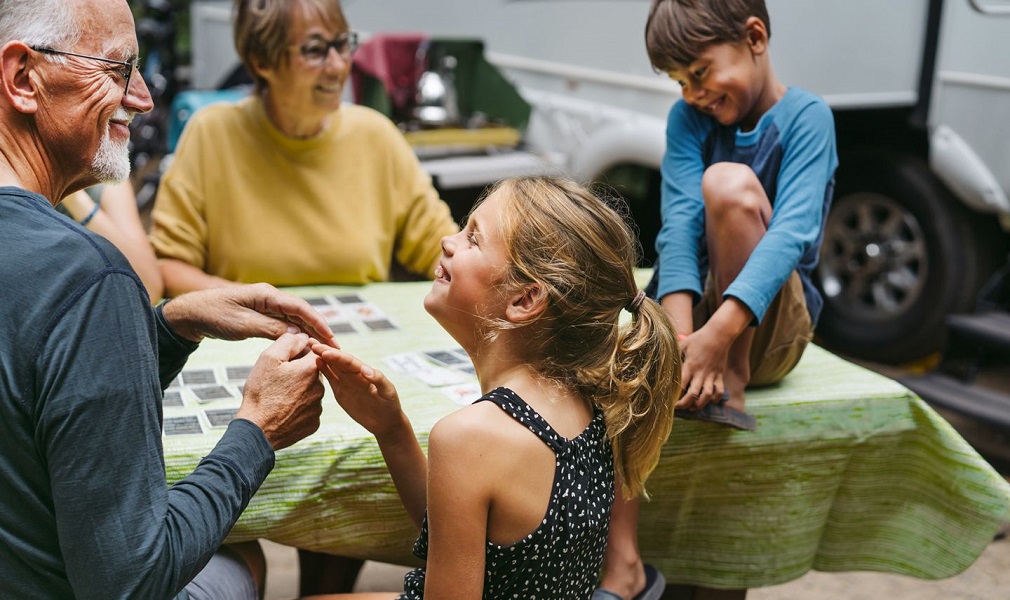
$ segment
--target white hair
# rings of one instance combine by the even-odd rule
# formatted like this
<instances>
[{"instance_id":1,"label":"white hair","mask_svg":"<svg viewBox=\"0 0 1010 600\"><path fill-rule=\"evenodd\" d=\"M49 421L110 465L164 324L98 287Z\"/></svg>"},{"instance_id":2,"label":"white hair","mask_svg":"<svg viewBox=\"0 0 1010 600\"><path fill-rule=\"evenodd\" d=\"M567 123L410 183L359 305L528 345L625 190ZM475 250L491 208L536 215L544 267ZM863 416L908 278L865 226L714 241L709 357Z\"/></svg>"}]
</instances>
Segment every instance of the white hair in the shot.
<instances>
[{"instance_id":1,"label":"white hair","mask_svg":"<svg viewBox=\"0 0 1010 600\"><path fill-rule=\"evenodd\" d=\"M12 41L17 40L33 47L41 46L61 49L73 47L80 39L81 33L71 2L64 0L0 0L0 46Z\"/></svg>"},{"instance_id":2,"label":"white hair","mask_svg":"<svg viewBox=\"0 0 1010 600\"><path fill-rule=\"evenodd\" d=\"M90 169L90 173L93 178L101 182L122 182L130 176L131 168L128 140L121 143L113 142L107 129L94 156Z\"/></svg>"},{"instance_id":3,"label":"white hair","mask_svg":"<svg viewBox=\"0 0 1010 600\"><path fill-rule=\"evenodd\" d=\"M116 142L111 139L110 133L107 128L104 133L92 162L90 170L92 176L96 179L103 182L119 182L128 178L131 171L128 140L121 142ZM128 122L132 120L131 114L120 105L112 119Z\"/></svg>"}]
</instances>

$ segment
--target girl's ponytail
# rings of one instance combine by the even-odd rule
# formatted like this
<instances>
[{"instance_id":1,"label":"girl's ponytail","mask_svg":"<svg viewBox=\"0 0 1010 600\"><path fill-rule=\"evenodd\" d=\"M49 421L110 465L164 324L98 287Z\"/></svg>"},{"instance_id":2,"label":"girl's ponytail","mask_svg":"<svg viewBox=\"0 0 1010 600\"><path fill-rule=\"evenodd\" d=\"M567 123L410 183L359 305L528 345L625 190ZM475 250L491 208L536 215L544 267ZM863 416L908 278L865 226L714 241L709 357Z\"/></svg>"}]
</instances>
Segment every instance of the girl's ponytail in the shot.
<instances>
[{"instance_id":1,"label":"girl's ponytail","mask_svg":"<svg viewBox=\"0 0 1010 600\"><path fill-rule=\"evenodd\" d=\"M632 312L632 323L621 328L612 354L610 374L609 397L602 407L608 426L608 433L613 446L617 476L622 483L625 497L633 497L644 493L644 482L659 462L661 449L670 434L673 420L673 406L679 397L681 364L679 347L672 327L663 309L653 300L646 298Z\"/></svg>"}]
</instances>

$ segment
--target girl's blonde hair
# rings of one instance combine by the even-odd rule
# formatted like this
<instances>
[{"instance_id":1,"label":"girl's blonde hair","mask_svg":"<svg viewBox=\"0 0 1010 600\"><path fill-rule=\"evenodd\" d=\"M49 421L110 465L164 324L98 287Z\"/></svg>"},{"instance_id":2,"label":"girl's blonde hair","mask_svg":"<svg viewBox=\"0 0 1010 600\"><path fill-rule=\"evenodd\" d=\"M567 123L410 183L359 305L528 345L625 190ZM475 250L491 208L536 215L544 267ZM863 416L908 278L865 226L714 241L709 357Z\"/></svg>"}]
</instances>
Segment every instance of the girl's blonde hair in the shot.
<instances>
[{"instance_id":1,"label":"girl's blonde hair","mask_svg":"<svg viewBox=\"0 0 1010 600\"><path fill-rule=\"evenodd\" d=\"M680 393L680 353L673 328L661 307L650 299L640 297L634 271L640 245L622 215L580 185L570 181L546 177L507 179L494 188L502 191L501 231L509 262L503 284L505 290L536 284L546 296L545 308L533 322L499 324L499 328L531 327L529 335L522 336L529 362L540 374L572 387L603 411L615 458L615 469L626 498L644 494L644 482L656 465L672 427L673 405ZM632 313L631 324L622 327L619 320L625 307Z\"/></svg>"}]
</instances>

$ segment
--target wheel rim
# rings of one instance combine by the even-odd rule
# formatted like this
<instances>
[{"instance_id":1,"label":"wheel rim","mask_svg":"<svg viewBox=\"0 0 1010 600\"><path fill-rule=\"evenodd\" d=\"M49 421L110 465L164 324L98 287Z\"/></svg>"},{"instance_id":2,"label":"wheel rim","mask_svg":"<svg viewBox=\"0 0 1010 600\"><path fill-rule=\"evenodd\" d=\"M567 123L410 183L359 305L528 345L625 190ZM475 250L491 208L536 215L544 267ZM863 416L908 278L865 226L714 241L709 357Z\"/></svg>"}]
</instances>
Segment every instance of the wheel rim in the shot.
<instances>
[{"instance_id":1,"label":"wheel rim","mask_svg":"<svg viewBox=\"0 0 1010 600\"><path fill-rule=\"evenodd\" d=\"M826 303L836 311L863 320L886 321L910 309L922 295L929 270L926 240L918 220L901 205L885 195L863 192L838 198L826 224L819 269Z\"/></svg>"}]
</instances>

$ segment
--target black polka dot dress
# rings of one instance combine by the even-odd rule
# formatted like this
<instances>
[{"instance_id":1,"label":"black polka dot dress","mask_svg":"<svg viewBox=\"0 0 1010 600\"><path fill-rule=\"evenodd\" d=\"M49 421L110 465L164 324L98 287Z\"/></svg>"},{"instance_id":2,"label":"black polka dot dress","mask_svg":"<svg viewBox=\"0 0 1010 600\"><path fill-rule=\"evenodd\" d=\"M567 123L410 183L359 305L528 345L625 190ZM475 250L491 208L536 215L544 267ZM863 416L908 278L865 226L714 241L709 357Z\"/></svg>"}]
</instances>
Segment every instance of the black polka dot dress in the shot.
<instances>
[{"instance_id":1,"label":"black polka dot dress","mask_svg":"<svg viewBox=\"0 0 1010 600\"><path fill-rule=\"evenodd\" d=\"M506 547L487 541L483 599L589 599L596 586L605 551L614 494L613 458L602 414L596 410L590 425L576 438L569 440L557 434L545 420L514 392L506 388L496 388L477 401L493 402L533 432L554 451L557 458L552 494L546 513L539 527L517 543ZM421 568L406 574L402 599L419 600L423 598L425 571ZM426 515L413 553L423 560L428 556L428 528Z\"/></svg>"}]
</instances>

